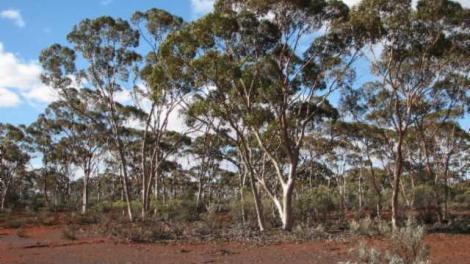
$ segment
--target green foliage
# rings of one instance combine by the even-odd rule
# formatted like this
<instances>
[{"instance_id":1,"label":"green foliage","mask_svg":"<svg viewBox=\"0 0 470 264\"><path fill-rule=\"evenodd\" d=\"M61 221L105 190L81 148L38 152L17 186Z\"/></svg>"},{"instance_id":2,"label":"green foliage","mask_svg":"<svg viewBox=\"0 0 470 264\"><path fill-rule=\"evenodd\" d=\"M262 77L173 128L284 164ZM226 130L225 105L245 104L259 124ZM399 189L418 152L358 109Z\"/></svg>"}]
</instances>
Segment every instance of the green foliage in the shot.
<instances>
[{"instance_id":1,"label":"green foliage","mask_svg":"<svg viewBox=\"0 0 470 264\"><path fill-rule=\"evenodd\" d=\"M5 225L9 228L16 228L14 229L22 227L23 223L24 225L23 221L15 219L8 219L5 223Z\"/></svg>"},{"instance_id":2,"label":"green foliage","mask_svg":"<svg viewBox=\"0 0 470 264\"><path fill-rule=\"evenodd\" d=\"M246 221L245 224L254 229L258 227L256 211L255 210L255 204L254 200L253 195L247 188L244 193L243 204L239 197L231 201L229 205L230 209L230 213L232 217L233 224L238 225L242 224L242 207L244 208ZM267 198L263 198L261 201L261 206L263 209L263 218L267 227L268 228L278 223L273 215L273 205L271 200Z\"/></svg>"},{"instance_id":3,"label":"green foliage","mask_svg":"<svg viewBox=\"0 0 470 264\"><path fill-rule=\"evenodd\" d=\"M179 221L194 221L199 219L199 214L197 206L195 200L190 198L178 198L169 200L164 203L159 203L156 208L157 212L157 217L158 217L166 221L172 221L170 220Z\"/></svg>"},{"instance_id":4,"label":"green foliage","mask_svg":"<svg viewBox=\"0 0 470 264\"><path fill-rule=\"evenodd\" d=\"M414 192L414 207L418 214L417 220L421 221L427 224L436 222L437 218L440 213L440 201L437 193L434 187L430 185L425 184L423 185L419 185L415 187Z\"/></svg>"},{"instance_id":5,"label":"green foliage","mask_svg":"<svg viewBox=\"0 0 470 264\"><path fill-rule=\"evenodd\" d=\"M298 217L304 221L313 219L318 220L326 221L328 214L337 210L338 206L338 198L332 190L326 186L322 185L319 186L301 193L298 200L296 202L296 209Z\"/></svg>"},{"instance_id":6,"label":"green foliage","mask_svg":"<svg viewBox=\"0 0 470 264\"><path fill-rule=\"evenodd\" d=\"M467 207L467 209L470 208L470 190L456 195L455 195L453 200L457 203Z\"/></svg>"}]
</instances>

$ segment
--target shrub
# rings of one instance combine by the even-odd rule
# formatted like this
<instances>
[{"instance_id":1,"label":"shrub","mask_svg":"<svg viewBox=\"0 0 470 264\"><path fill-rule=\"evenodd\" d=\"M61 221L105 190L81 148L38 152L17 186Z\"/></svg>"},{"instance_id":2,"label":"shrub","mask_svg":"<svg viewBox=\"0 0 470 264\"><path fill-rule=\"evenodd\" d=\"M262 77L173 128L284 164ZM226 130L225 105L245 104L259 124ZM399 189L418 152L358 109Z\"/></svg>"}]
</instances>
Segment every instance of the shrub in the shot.
<instances>
[{"instance_id":1,"label":"shrub","mask_svg":"<svg viewBox=\"0 0 470 264\"><path fill-rule=\"evenodd\" d=\"M463 193L456 194L453 200L456 204L458 206L454 206L456 207L464 209L470 209L470 190L467 191Z\"/></svg>"},{"instance_id":2,"label":"shrub","mask_svg":"<svg viewBox=\"0 0 470 264\"><path fill-rule=\"evenodd\" d=\"M396 263L413 264L417 264L428 263L429 251L429 247L424 244L424 240L425 230L423 226L416 226L412 220L408 220L406 226L395 231L392 234L391 240L392 244L392 256L396 256L395 258L403 260L400 262L393 262Z\"/></svg>"},{"instance_id":3,"label":"shrub","mask_svg":"<svg viewBox=\"0 0 470 264\"><path fill-rule=\"evenodd\" d=\"M62 234L65 239L72 240L77 240L77 235L78 227L75 225L68 225L63 229Z\"/></svg>"},{"instance_id":4,"label":"shrub","mask_svg":"<svg viewBox=\"0 0 470 264\"><path fill-rule=\"evenodd\" d=\"M157 215L164 220L188 221L194 221L199 219L198 209L194 200L186 199L173 199L168 201L164 204L157 205Z\"/></svg>"},{"instance_id":5,"label":"shrub","mask_svg":"<svg viewBox=\"0 0 470 264\"><path fill-rule=\"evenodd\" d=\"M390 223L382 219L377 218L373 219L369 218L371 217L368 217L357 220L351 220L349 223L349 227L350 231L354 234L363 235L373 236L374 235L389 235L391 232L391 227Z\"/></svg>"},{"instance_id":6,"label":"shrub","mask_svg":"<svg viewBox=\"0 0 470 264\"><path fill-rule=\"evenodd\" d=\"M18 237L23 238L27 238L28 236L28 235L25 228L21 227L18 230L17 228L16 234Z\"/></svg>"},{"instance_id":7,"label":"shrub","mask_svg":"<svg viewBox=\"0 0 470 264\"><path fill-rule=\"evenodd\" d=\"M416 226L413 222L409 220L406 226L393 232L390 240L391 246L391 250L385 254L373 248L369 248L362 242L359 247L353 250L356 255L357 262L347 261L349 262L341 262L344 264L352 263L361 264L377 264L381 263L396 264L425 264L430 263L429 259L429 247L424 244L424 238L425 232L423 226Z\"/></svg>"},{"instance_id":8,"label":"shrub","mask_svg":"<svg viewBox=\"0 0 470 264\"><path fill-rule=\"evenodd\" d=\"M428 224L436 222L437 218L439 218L440 210L439 205L439 201L438 196L433 186L422 184L424 185L419 185L415 187L414 198L414 207L417 212L417 219L422 222Z\"/></svg>"},{"instance_id":9,"label":"shrub","mask_svg":"<svg viewBox=\"0 0 470 264\"><path fill-rule=\"evenodd\" d=\"M15 219L10 219L6 221L6 226L9 228L20 228L23 224L23 222L19 220Z\"/></svg>"},{"instance_id":10,"label":"shrub","mask_svg":"<svg viewBox=\"0 0 470 264\"><path fill-rule=\"evenodd\" d=\"M99 218L98 213L91 211L90 211L85 214L81 214L73 213L70 218L69 223L73 224L84 225L95 224L99 222Z\"/></svg>"},{"instance_id":11,"label":"shrub","mask_svg":"<svg viewBox=\"0 0 470 264\"><path fill-rule=\"evenodd\" d=\"M309 221L310 219L321 220L326 221L328 214L336 210L337 206L337 197L335 196L333 191L326 186L321 185L312 189L301 193L297 201L296 200L297 205L294 207L296 211L297 217L305 221Z\"/></svg>"},{"instance_id":12,"label":"shrub","mask_svg":"<svg viewBox=\"0 0 470 264\"><path fill-rule=\"evenodd\" d=\"M42 212L38 214L38 218L37 219L40 224L47 226L57 225L59 223L59 219L54 215L51 214L47 212Z\"/></svg>"}]
</instances>

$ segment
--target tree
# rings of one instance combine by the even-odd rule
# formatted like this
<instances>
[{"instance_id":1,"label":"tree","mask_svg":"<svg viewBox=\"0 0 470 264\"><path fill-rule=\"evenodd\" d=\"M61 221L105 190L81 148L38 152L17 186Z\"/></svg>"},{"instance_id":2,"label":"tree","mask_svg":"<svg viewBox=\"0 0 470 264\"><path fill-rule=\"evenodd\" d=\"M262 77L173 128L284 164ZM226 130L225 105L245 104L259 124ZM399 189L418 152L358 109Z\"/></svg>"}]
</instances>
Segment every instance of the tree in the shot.
<instances>
[{"instance_id":1,"label":"tree","mask_svg":"<svg viewBox=\"0 0 470 264\"><path fill-rule=\"evenodd\" d=\"M341 26L348 14L348 8L342 2L304 1L218 1L215 12L208 15L170 36L161 51L172 80L183 82L195 92L204 93L192 102L194 115L197 109L209 112L238 136L242 142L240 149L244 156L244 161L248 161L250 149L254 146L264 153L275 170L273 175L277 180L277 186L270 188L258 174L257 181L272 199L278 211L284 229L289 230L292 226L292 198L299 159L299 153L307 128L321 119L335 116L335 112L326 100L335 89L348 84L350 74L348 67L356 55L348 52L348 41ZM254 141L248 142L246 132L254 137ZM320 31L327 32L318 37L312 37Z\"/></svg>"},{"instance_id":2,"label":"tree","mask_svg":"<svg viewBox=\"0 0 470 264\"><path fill-rule=\"evenodd\" d=\"M351 11L351 25L357 42L366 44L369 48L368 54L371 58L371 69L377 80L363 85L363 92L365 103L369 109L365 114L369 120L380 127L391 128L393 132L388 139L393 148L393 164L392 224L396 230L399 211L398 196L400 191L400 182L404 168L403 144L410 129L415 123L415 116L420 113L421 106L430 104L445 97L457 97L461 100L468 101L465 97L468 93L467 73L469 69L468 58L468 31L464 30L468 25L468 10L462 8L460 4L445 0L423 0L418 2L416 9L412 7L411 1L407 0L384 1L380 0L364 0ZM376 45L380 45L382 52L376 56ZM451 108L447 100L441 107L446 108ZM444 82L453 85L441 85Z\"/></svg>"},{"instance_id":3,"label":"tree","mask_svg":"<svg viewBox=\"0 0 470 264\"><path fill-rule=\"evenodd\" d=\"M8 193L15 180L15 178L24 174L26 170L26 166L30 159L25 144L25 135L22 129L11 125L0 123L0 211L4 210Z\"/></svg>"},{"instance_id":4,"label":"tree","mask_svg":"<svg viewBox=\"0 0 470 264\"><path fill-rule=\"evenodd\" d=\"M143 111L148 110L144 122L144 130L141 147L142 199L142 218L145 218L147 212L150 208L150 197L152 188L154 182L158 182L159 173L162 165L167 158L174 153L171 151L164 151L160 148L165 138L165 132L167 129L170 116L179 105L182 99L184 92L171 85L165 85L151 86L153 76L150 74L153 68L158 62L158 56L161 42L164 41L168 34L180 28L184 25L184 21L179 17L173 15L163 10L153 8L143 12L138 11L133 14L132 19L133 24L136 25L144 42L149 46L149 51L146 57L146 64L140 72L141 77L146 83L146 85L135 90L141 97L146 98L150 101L150 110L143 108L148 107L141 104L137 104ZM164 73L164 68L159 69Z\"/></svg>"},{"instance_id":5,"label":"tree","mask_svg":"<svg viewBox=\"0 0 470 264\"><path fill-rule=\"evenodd\" d=\"M74 105L82 109L81 113L74 110L74 108L70 108L68 103L64 101L56 101L48 106L45 111L46 117L52 125L52 129L61 139L62 147L65 151L58 154L63 158L70 158L70 164L73 163L82 168L83 172L82 204L81 213L84 214L87 212L88 202L88 183L92 173L96 169L99 155L103 153L105 143L104 138L105 126L101 120L102 116L98 113L84 106ZM75 103L81 103L86 102L87 96L83 92L78 94ZM89 122L87 116L92 116L95 122ZM71 173L68 169L65 173Z\"/></svg>"},{"instance_id":6,"label":"tree","mask_svg":"<svg viewBox=\"0 0 470 264\"><path fill-rule=\"evenodd\" d=\"M128 167L122 135L122 131L124 126L123 119L118 110L118 105L116 101L117 93L130 90L128 87L131 77L135 76L137 70L136 65L141 59L140 55L133 49L139 45L139 32L133 29L128 22L121 19L116 19L109 17L100 17L94 20L86 19L80 22L67 36L68 41L73 45L73 49L55 44L41 52L40 61L46 71L42 77L43 81L59 90L61 95L68 99L73 81L90 85L94 97L92 102L97 105L103 110L103 116L110 133L110 139L119 159L125 198L127 203L127 211L129 219L133 220L132 210L130 204L131 199L130 195L128 178ZM76 52L86 62L83 70L77 70L76 63Z\"/></svg>"}]
</instances>

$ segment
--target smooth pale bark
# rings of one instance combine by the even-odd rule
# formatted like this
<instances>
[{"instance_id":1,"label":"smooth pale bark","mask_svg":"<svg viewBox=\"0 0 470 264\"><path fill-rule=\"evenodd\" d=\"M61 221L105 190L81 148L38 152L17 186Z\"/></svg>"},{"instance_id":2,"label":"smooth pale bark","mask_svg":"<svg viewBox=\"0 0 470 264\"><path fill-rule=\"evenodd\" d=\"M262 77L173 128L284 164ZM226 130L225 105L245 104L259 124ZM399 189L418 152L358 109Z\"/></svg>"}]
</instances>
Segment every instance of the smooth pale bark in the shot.
<instances>
[{"instance_id":1,"label":"smooth pale bark","mask_svg":"<svg viewBox=\"0 0 470 264\"><path fill-rule=\"evenodd\" d=\"M250 174L250 185L254 200L257 219L259 229L262 233L265 229L265 223L262 208L262 206L257 188L256 187L255 180L252 174Z\"/></svg>"},{"instance_id":2,"label":"smooth pale bark","mask_svg":"<svg viewBox=\"0 0 470 264\"><path fill-rule=\"evenodd\" d=\"M82 214L86 214L87 210L88 202L88 172L85 172L85 174L83 178L83 182L82 199L82 208L81 212Z\"/></svg>"},{"instance_id":3,"label":"smooth pale bark","mask_svg":"<svg viewBox=\"0 0 470 264\"><path fill-rule=\"evenodd\" d=\"M1 203L0 207L0 211L4 211L5 207L6 193L7 192L3 193L2 194Z\"/></svg>"},{"instance_id":4,"label":"smooth pale bark","mask_svg":"<svg viewBox=\"0 0 470 264\"><path fill-rule=\"evenodd\" d=\"M246 178L246 172L242 173L239 173L240 178L239 180L240 184L239 188L240 200L240 205L242 225L244 226L246 222L245 202L244 195L244 190Z\"/></svg>"},{"instance_id":5,"label":"smooth pale bark","mask_svg":"<svg viewBox=\"0 0 470 264\"><path fill-rule=\"evenodd\" d=\"M198 208L201 204L202 196L202 189L203 191L202 184L202 180L199 180L198 186L198 190L196 200L196 205Z\"/></svg>"},{"instance_id":6,"label":"smooth pale bark","mask_svg":"<svg viewBox=\"0 0 470 264\"><path fill-rule=\"evenodd\" d=\"M12 179L10 174L7 178L6 183L5 182L1 182L3 186L2 187L1 198L0 207L0 211L4 211L5 207L6 199L11 183Z\"/></svg>"},{"instance_id":7,"label":"smooth pale bark","mask_svg":"<svg viewBox=\"0 0 470 264\"><path fill-rule=\"evenodd\" d=\"M260 181L265 190L269 195L274 204L282 223L282 229L288 231L292 230L293 223L292 206L292 202L294 186L294 178L289 178L287 182L281 183L282 187L282 193L280 199L269 190L264 182Z\"/></svg>"},{"instance_id":8,"label":"smooth pale bark","mask_svg":"<svg viewBox=\"0 0 470 264\"><path fill-rule=\"evenodd\" d=\"M293 223L292 206L292 199L294 186L294 182L291 178L285 186L283 186L283 195L282 199L283 205L281 218L282 222L282 229L290 231L292 228Z\"/></svg>"}]
</instances>

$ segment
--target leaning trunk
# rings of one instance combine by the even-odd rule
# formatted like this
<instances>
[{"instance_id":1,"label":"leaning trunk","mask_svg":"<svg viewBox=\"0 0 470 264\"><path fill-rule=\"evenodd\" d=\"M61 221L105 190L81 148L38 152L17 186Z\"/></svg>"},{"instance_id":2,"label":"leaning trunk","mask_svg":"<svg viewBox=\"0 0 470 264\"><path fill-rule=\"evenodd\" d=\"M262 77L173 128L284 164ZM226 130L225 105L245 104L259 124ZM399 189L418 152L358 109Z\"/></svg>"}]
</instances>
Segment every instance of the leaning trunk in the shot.
<instances>
[{"instance_id":1,"label":"leaning trunk","mask_svg":"<svg viewBox=\"0 0 470 264\"><path fill-rule=\"evenodd\" d=\"M253 176L254 175L250 173L250 185L254 200L255 205L255 209L257 217L258 225L261 232L265 230L265 223L263 213L262 206L257 188L256 187L255 180Z\"/></svg>"}]
</instances>

